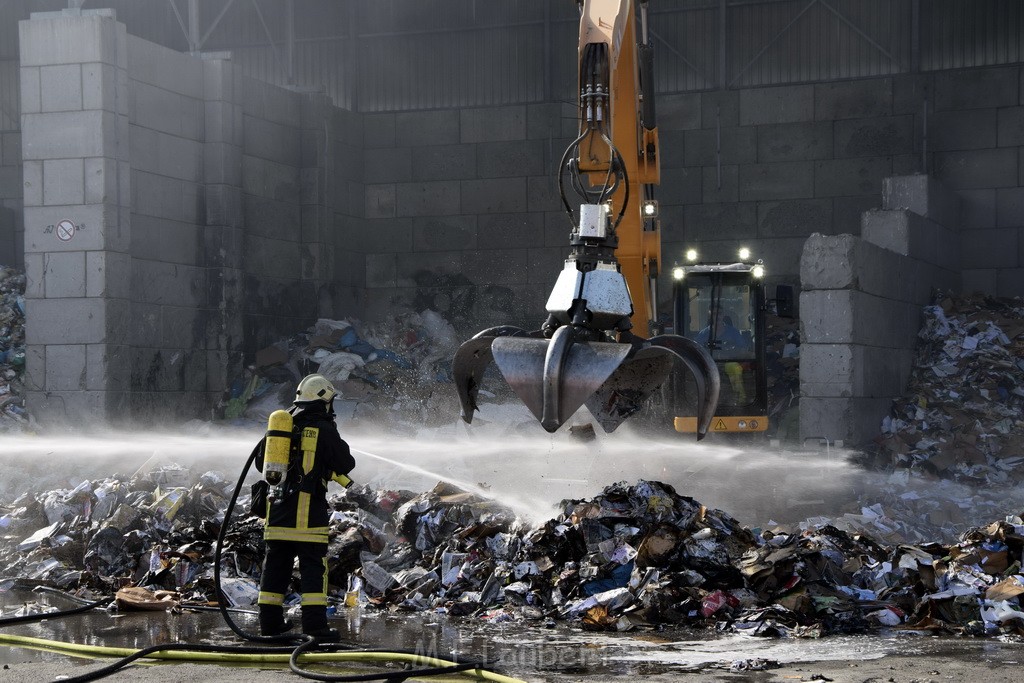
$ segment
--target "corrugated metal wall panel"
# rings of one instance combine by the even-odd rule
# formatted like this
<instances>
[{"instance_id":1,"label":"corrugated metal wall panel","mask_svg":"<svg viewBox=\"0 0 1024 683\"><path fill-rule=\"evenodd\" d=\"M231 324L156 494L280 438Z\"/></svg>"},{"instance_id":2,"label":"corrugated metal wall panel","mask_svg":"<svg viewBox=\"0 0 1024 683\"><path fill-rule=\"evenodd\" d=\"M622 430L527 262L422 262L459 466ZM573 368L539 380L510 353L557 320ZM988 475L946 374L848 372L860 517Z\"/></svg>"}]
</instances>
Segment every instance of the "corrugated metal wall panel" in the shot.
<instances>
[{"instance_id":1,"label":"corrugated metal wall panel","mask_svg":"<svg viewBox=\"0 0 1024 683\"><path fill-rule=\"evenodd\" d=\"M913 8L910 0L785 0L776 2L740 3L729 6L727 19L729 87L752 87L790 83L880 76L908 71L911 60L910 14Z\"/></svg>"},{"instance_id":2,"label":"corrugated metal wall panel","mask_svg":"<svg viewBox=\"0 0 1024 683\"><path fill-rule=\"evenodd\" d=\"M279 0L272 2L263 1L254 6L250 0L236 0L227 10L222 19L213 30L202 48L210 50L231 49L235 46L255 47L264 46L268 48L271 41L280 49L284 41L284 3ZM223 9L214 3L203 10L203 34L209 29L209 25L218 17ZM254 10L257 5L259 9L259 14Z\"/></svg>"},{"instance_id":3,"label":"corrugated metal wall panel","mask_svg":"<svg viewBox=\"0 0 1024 683\"><path fill-rule=\"evenodd\" d=\"M577 6L569 0L295 0L294 85L327 91L339 106L369 111L510 104L552 100L575 101ZM667 93L707 90L723 86L734 88L869 77L909 72L913 66L913 0L660 0L650 5L658 92ZM926 71L1024 62L1024 3L1020 0L921 0L919 69ZM248 76L287 86L284 0L234 0L215 29L208 31L229 0L201 0L200 34L210 33L203 50L230 50ZM188 0L176 0L177 15L168 0L88 0L85 7L113 7L130 33L181 51L187 50ZM17 57L17 22L33 12L66 8L68 0L0 0L0 59ZM723 6L726 14L726 45L721 44Z\"/></svg>"},{"instance_id":4,"label":"corrugated metal wall panel","mask_svg":"<svg viewBox=\"0 0 1024 683\"><path fill-rule=\"evenodd\" d=\"M32 12L51 11L67 7L67 0L0 0L0 59L19 59L19 34L18 21L28 19Z\"/></svg>"},{"instance_id":5,"label":"corrugated metal wall panel","mask_svg":"<svg viewBox=\"0 0 1024 683\"><path fill-rule=\"evenodd\" d=\"M24 0L19 0L8 6L0 5L0 60L19 59L19 52L18 48L19 42L18 23L20 19L27 18L28 13L18 6L24 4Z\"/></svg>"},{"instance_id":6,"label":"corrugated metal wall panel","mask_svg":"<svg viewBox=\"0 0 1024 683\"><path fill-rule=\"evenodd\" d=\"M710 6L705 2L689 3L694 7L668 12L651 12L649 23L650 38L655 50L655 69L656 87L659 92L680 92L713 88L718 82L719 63L718 44L719 8Z\"/></svg>"},{"instance_id":7,"label":"corrugated metal wall panel","mask_svg":"<svg viewBox=\"0 0 1024 683\"><path fill-rule=\"evenodd\" d=\"M188 43L172 7L166 0L160 2L133 0L104 0L100 2L90 0L83 6L87 9L97 7L114 8L118 21L125 24L128 32L146 40L158 43L179 51L188 51ZM187 27L187 1L176 0L179 12ZM68 6L64 1L63 6Z\"/></svg>"},{"instance_id":8,"label":"corrugated metal wall panel","mask_svg":"<svg viewBox=\"0 0 1024 683\"><path fill-rule=\"evenodd\" d=\"M362 36L386 34L432 33L441 34L456 30L484 28L543 21L549 9L545 5L550 3L557 16L577 16L575 5L567 0L561 2L550 0L503 0L499 3L492 0L376 0L372 2L361 2L356 5L357 21Z\"/></svg>"},{"instance_id":9,"label":"corrugated metal wall panel","mask_svg":"<svg viewBox=\"0 0 1024 683\"><path fill-rule=\"evenodd\" d=\"M1019 0L934 0L922 4L921 33L921 69L936 70L998 65L1024 61L1024 4Z\"/></svg>"}]
</instances>

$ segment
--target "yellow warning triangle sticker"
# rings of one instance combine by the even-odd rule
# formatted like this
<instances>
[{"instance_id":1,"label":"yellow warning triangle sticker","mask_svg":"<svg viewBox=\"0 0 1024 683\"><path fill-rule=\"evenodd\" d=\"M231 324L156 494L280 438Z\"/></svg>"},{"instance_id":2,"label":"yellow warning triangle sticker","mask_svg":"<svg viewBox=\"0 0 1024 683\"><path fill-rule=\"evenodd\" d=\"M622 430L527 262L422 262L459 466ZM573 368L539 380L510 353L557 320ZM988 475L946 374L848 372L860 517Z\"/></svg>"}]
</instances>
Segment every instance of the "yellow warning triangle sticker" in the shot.
<instances>
[{"instance_id":1,"label":"yellow warning triangle sticker","mask_svg":"<svg viewBox=\"0 0 1024 683\"><path fill-rule=\"evenodd\" d=\"M727 427L724 421L725 420L719 419L720 420L716 423L714 428L716 431L725 430L727 429Z\"/></svg>"}]
</instances>

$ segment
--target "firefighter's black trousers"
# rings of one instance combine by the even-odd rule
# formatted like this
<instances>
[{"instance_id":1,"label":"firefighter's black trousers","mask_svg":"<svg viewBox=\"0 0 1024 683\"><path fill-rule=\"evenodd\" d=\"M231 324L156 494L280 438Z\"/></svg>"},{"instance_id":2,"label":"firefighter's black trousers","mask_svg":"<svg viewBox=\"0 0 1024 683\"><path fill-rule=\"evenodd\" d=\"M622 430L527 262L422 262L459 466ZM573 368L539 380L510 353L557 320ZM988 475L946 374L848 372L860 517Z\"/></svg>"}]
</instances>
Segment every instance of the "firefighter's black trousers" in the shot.
<instances>
[{"instance_id":1,"label":"firefighter's black trousers","mask_svg":"<svg viewBox=\"0 0 1024 683\"><path fill-rule=\"evenodd\" d=\"M322 606L326 611L327 599L327 543L272 540L267 542L260 587L259 602L261 606L281 606L291 579L295 557L299 559L301 603L303 607Z\"/></svg>"}]
</instances>

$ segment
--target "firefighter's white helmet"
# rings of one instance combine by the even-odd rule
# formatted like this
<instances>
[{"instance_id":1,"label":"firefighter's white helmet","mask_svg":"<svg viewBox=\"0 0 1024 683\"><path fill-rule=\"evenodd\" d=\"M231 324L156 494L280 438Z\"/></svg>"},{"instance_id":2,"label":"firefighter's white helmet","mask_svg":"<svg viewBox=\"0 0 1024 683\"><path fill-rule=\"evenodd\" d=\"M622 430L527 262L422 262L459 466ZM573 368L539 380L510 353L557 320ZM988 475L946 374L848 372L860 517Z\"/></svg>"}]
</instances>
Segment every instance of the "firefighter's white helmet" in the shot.
<instances>
[{"instance_id":1,"label":"firefighter's white helmet","mask_svg":"<svg viewBox=\"0 0 1024 683\"><path fill-rule=\"evenodd\" d=\"M331 403L335 397L337 392L329 380L319 374L311 374L302 379L298 385L294 402L297 404L309 403L313 403L317 401L322 401L327 404Z\"/></svg>"}]
</instances>

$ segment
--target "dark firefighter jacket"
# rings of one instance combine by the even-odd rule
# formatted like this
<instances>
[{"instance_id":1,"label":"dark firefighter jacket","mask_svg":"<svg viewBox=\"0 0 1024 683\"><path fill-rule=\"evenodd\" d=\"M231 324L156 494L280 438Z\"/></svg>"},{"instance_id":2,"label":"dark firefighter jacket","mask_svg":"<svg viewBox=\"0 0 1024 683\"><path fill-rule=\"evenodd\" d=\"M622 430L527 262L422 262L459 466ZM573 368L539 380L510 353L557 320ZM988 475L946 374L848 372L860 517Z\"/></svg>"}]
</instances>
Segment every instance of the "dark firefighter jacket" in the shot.
<instances>
[{"instance_id":1,"label":"dark firefighter jacket","mask_svg":"<svg viewBox=\"0 0 1024 683\"><path fill-rule=\"evenodd\" d=\"M348 445L340 436L332 416L318 406L302 409L293 415L293 447L284 486L284 495L270 504L265 521L264 540L277 540L327 543L329 514L326 497L328 481L333 480L347 487L351 482L346 475L356 466ZM257 446L256 468L263 472L265 439L261 441Z\"/></svg>"}]
</instances>

